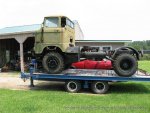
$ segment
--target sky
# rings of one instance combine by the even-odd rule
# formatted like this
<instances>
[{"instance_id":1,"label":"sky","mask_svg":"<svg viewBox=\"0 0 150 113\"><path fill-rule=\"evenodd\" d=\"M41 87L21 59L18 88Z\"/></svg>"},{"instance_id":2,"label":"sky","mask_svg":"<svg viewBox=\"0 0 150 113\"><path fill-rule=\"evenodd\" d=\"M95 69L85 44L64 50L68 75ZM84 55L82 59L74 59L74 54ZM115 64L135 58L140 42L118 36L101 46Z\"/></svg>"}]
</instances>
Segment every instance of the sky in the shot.
<instances>
[{"instance_id":1,"label":"sky","mask_svg":"<svg viewBox=\"0 0 150 113\"><path fill-rule=\"evenodd\" d=\"M44 16L57 15L64 15L68 17L72 20L77 20L79 23L82 30L84 34L84 39L91 40L150 40L150 0L0 0L0 28L15 26L35 24L39 24L43 22L43 20Z\"/></svg>"}]
</instances>

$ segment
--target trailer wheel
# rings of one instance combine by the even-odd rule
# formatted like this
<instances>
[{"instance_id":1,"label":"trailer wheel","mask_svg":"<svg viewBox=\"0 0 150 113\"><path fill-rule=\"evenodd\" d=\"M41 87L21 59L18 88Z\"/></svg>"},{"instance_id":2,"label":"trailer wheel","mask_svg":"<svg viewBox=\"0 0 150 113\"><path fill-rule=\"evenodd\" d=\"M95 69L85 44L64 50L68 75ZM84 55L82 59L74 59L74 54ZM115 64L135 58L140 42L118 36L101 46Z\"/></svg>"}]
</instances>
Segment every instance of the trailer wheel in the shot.
<instances>
[{"instance_id":1,"label":"trailer wheel","mask_svg":"<svg viewBox=\"0 0 150 113\"><path fill-rule=\"evenodd\" d=\"M74 93L78 92L81 88L81 83L78 81L68 81L67 83L66 81L65 87L68 92Z\"/></svg>"},{"instance_id":2,"label":"trailer wheel","mask_svg":"<svg viewBox=\"0 0 150 113\"><path fill-rule=\"evenodd\" d=\"M107 92L109 88L108 82L96 81L91 84L91 89L94 93L99 94L103 94Z\"/></svg>"},{"instance_id":3,"label":"trailer wheel","mask_svg":"<svg viewBox=\"0 0 150 113\"><path fill-rule=\"evenodd\" d=\"M125 77L129 77L136 73L138 65L138 63L136 59L133 55L129 54L122 54L118 56L117 56L114 62L113 63L113 68L116 73L120 76Z\"/></svg>"},{"instance_id":4,"label":"trailer wheel","mask_svg":"<svg viewBox=\"0 0 150 113\"><path fill-rule=\"evenodd\" d=\"M55 52L51 52L51 53L46 54L43 59L42 63L44 68L48 73L53 74L59 73L63 71L65 66L64 65L64 60L61 54Z\"/></svg>"}]
</instances>

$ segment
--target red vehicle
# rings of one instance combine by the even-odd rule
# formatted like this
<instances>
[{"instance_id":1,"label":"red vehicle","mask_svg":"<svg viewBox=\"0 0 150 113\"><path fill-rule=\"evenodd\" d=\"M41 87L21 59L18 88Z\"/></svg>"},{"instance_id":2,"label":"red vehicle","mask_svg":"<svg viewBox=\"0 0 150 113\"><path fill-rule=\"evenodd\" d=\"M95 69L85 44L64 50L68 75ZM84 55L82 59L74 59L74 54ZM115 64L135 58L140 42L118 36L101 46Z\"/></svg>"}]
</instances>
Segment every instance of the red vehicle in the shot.
<instances>
[{"instance_id":1,"label":"red vehicle","mask_svg":"<svg viewBox=\"0 0 150 113\"><path fill-rule=\"evenodd\" d=\"M92 60L84 60L82 61L78 61L80 62L73 63L71 67L77 69L112 69L112 62L109 60L96 61Z\"/></svg>"}]
</instances>

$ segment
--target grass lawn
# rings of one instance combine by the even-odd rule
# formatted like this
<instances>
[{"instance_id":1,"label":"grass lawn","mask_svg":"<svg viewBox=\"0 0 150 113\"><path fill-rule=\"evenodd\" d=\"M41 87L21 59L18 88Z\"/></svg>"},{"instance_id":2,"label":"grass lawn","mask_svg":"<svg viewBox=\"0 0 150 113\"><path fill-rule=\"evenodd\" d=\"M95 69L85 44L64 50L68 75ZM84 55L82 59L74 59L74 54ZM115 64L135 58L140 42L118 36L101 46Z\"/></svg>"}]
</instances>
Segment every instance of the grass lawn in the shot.
<instances>
[{"instance_id":1,"label":"grass lawn","mask_svg":"<svg viewBox=\"0 0 150 113\"><path fill-rule=\"evenodd\" d=\"M141 69L147 71L149 74L150 72L150 61L139 61L138 64L139 62L138 66L139 64L139 69Z\"/></svg>"},{"instance_id":2,"label":"grass lawn","mask_svg":"<svg viewBox=\"0 0 150 113\"><path fill-rule=\"evenodd\" d=\"M150 110L150 83L146 82L133 82L135 83L129 82L130 83L124 82L126 83L118 83L112 84L111 83L109 92L107 94L99 95L98 95L83 93L72 94L64 91L65 90L56 90L58 91L52 90L33 90L29 91L9 90L1 89L0 92L0 113L71 113L69 112L76 113L101 113L99 112L106 113L148 113Z\"/></svg>"}]
</instances>

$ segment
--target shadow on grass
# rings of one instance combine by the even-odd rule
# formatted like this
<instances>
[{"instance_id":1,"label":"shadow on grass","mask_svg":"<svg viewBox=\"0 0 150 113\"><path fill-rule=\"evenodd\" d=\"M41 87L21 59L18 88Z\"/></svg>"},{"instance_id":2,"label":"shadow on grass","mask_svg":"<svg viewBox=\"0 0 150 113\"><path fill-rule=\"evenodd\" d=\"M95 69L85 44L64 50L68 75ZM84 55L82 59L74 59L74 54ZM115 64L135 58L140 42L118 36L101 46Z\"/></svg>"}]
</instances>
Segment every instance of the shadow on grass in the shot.
<instances>
[{"instance_id":1,"label":"shadow on grass","mask_svg":"<svg viewBox=\"0 0 150 113\"><path fill-rule=\"evenodd\" d=\"M56 91L65 91L65 83L63 82L41 82L37 84L33 87L30 87L30 90L43 90Z\"/></svg>"},{"instance_id":2,"label":"shadow on grass","mask_svg":"<svg viewBox=\"0 0 150 113\"><path fill-rule=\"evenodd\" d=\"M143 94L150 93L150 89L148 87L147 88L145 83L145 85L141 83L134 83L136 82L132 83L125 82L123 83L114 83L110 84L109 93L123 93L138 94Z\"/></svg>"},{"instance_id":3,"label":"shadow on grass","mask_svg":"<svg viewBox=\"0 0 150 113\"><path fill-rule=\"evenodd\" d=\"M109 89L108 93L115 93L122 94L120 93L126 94L130 93L131 94L145 94L150 93L150 89L148 87L150 87L150 83L149 85L148 83L149 86L145 86L147 85L146 84L140 83L134 83L136 82L132 83L124 82L122 83L119 82L115 83L111 83ZM65 92L65 83L63 82L41 82L43 83L39 83L34 86L36 87L32 87L29 89L34 90L43 90L56 91L60 91ZM90 88L88 89L83 89L79 92L82 93L92 93L91 89Z\"/></svg>"}]
</instances>

